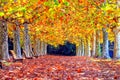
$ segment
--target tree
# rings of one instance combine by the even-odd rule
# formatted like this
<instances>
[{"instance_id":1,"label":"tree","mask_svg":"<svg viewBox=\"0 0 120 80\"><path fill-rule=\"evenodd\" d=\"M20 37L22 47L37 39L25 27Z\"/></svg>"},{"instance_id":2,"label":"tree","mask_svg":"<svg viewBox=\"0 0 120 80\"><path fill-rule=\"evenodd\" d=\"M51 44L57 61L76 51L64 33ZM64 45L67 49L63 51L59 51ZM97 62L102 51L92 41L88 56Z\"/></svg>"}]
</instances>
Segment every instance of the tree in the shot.
<instances>
[{"instance_id":1,"label":"tree","mask_svg":"<svg viewBox=\"0 0 120 80\"><path fill-rule=\"evenodd\" d=\"M28 32L28 23L26 21L24 24L24 44L26 57L32 57L33 53L30 42L30 38Z\"/></svg>"},{"instance_id":2,"label":"tree","mask_svg":"<svg viewBox=\"0 0 120 80\"><path fill-rule=\"evenodd\" d=\"M18 59L22 59L21 49L20 42L20 31L18 22L16 22L16 24L14 28L14 50L16 54L17 58Z\"/></svg>"},{"instance_id":3,"label":"tree","mask_svg":"<svg viewBox=\"0 0 120 80\"><path fill-rule=\"evenodd\" d=\"M96 54L96 50L95 52L96 48L96 31L94 30L92 34L92 54L91 52L92 56L95 56Z\"/></svg>"},{"instance_id":4,"label":"tree","mask_svg":"<svg viewBox=\"0 0 120 80\"><path fill-rule=\"evenodd\" d=\"M0 17L1 18L0 21L0 37L1 35L0 42L0 59L10 59L8 51L8 37L7 33L8 35L7 28L7 23L4 19Z\"/></svg>"},{"instance_id":5,"label":"tree","mask_svg":"<svg viewBox=\"0 0 120 80\"><path fill-rule=\"evenodd\" d=\"M100 39L100 31L98 29L96 32L96 56L101 57L102 56L101 52Z\"/></svg>"},{"instance_id":6,"label":"tree","mask_svg":"<svg viewBox=\"0 0 120 80\"><path fill-rule=\"evenodd\" d=\"M110 58L109 53L109 49L108 36L108 32L106 32L106 28L103 28L102 32L103 30L103 44L102 48L103 46L102 50L102 54L104 58Z\"/></svg>"},{"instance_id":7,"label":"tree","mask_svg":"<svg viewBox=\"0 0 120 80\"><path fill-rule=\"evenodd\" d=\"M120 37L120 28L118 24L115 29L114 27L115 40L114 41L114 58L120 58L120 41L119 43ZM117 11L120 7L120 1L118 0L117 1ZM117 20L119 25L120 19L117 14Z\"/></svg>"}]
</instances>

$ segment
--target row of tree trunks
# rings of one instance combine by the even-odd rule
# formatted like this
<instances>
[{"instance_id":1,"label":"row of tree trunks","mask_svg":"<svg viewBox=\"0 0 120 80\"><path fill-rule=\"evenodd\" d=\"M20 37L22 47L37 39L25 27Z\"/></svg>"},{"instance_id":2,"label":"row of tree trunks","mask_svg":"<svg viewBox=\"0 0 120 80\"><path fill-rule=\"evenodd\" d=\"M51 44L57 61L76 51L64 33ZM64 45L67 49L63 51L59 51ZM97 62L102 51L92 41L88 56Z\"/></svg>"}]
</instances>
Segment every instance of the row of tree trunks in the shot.
<instances>
[{"instance_id":1,"label":"row of tree trunks","mask_svg":"<svg viewBox=\"0 0 120 80\"><path fill-rule=\"evenodd\" d=\"M81 40L81 45L79 45L79 47L77 47L77 56L89 56L90 58L91 56L100 56L101 57L101 49L100 49L100 31L95 31L93 32L92 38L89 37L88 36L86 38L85 41L83 39ZM91 43L91 41L93 42ZM92 44L92 45L91 44Z\"/></svg>"},{"instance_id":2,"label":"row of tree trunks","mask_svg":"<svg viewBox=\"0 0 120 80\"><path fill-rule=\"evenodd\" d=\"M98 30L95 32L94 30L92 37L92 45L90 45L90 41L91 41L89 37L86 37L86 42L85 43L82 41L80 41L86 45L84 45L85 49L84 48L85 53L84 56L90 56L88 57L94 56L99 57L110 58L109 54L108 50L109 52L108 44L109 46L108 41L108 33L106 32L106 28L103 28L103 50L101 51L103 51L101 54L100 40L100 31ZM83 56L80 54L83 54L83 52L81 52L82 50L81 46L84 44L82 44L78 46L77 49L77 56ZM91 46L92 49L90 49Z\"/></svg>"},{"instance_id":3,"label":"row of tree trunks","mask_svg":"<svg viewBox=\"0 0 120 80\"><path fill-rule=\"evenodd\" d=\"M37 40L36 46L35 50L36 54L33 53L33 50L30 42L30 38L28 32L29 31L28 28L28 23L24 23L23 26L24 24L24 50L23 52L25 53L25 57L31 57L35 56L46 55L47 51L47 44L43 42L40 42L40 40ZM0 45L1 43L0 48L0 60L4 60L2 59L6 60L10 59L9 53L8 50L8 35L7 26L7 22L2 19L0 21L0 37L1 35L0 41ZM16 20L14 27L14 32L13 30L14 36L14 43L13 41L14 45L14 52L16 56L15 58L18 59L22 59L23 57L21 52L20 39L20 31L19 24Z\"/></svg>"},{"instance_id":4,"label":"row of tree trunks","mask_svg":"<svg viewBox=\"0 0 120 80\"><path fill-rule=\"evenodd\" d=\"M76 47L76 55L79 56L84 56L84 43L82 37L80 40L80 45Z\"/></svg>"},{"instance_id":5,"label":"row of tree trunks","mask_svg":"<svg viewBox=\"0 0 120 80\"><path fill-rule=\"evenodd\" d=\"M47 44L44 42L40 41L40 39L36 39L36 41L34 42L36 42L34 47L34 51L36 56L46 55L47 53Z\"/></svg>"},{"instance_id":6,"label":"row of tree trunks","mask_svg":"<svg viewBox=\"0 0 120 80\"><path fill-rule=\"evenodd\" d=\"M103 33L103 43L102 48L102 52L101 54L100 41L100 31L97 31L93 33L92 43L91 48L92 46L92 53L90 53L90 43L89 45L90 42L89 41L91 40L87 39L86 38L86 43L83 43L85 42L81 40L81 45L78 46L76 50L77 52L77 56L94 56L102 58L110 58L109 52L109 48L108 35L108 31L107 33L106 28L104 28L102 29ZM120 27L116 27L114 30L115 37L114 44L114 56L112 57L116 58L120 58L120 41L119 43L120 37ZM82 45L85 44L87 45ZM86 52L83 52L84 51Z\"/></svg>"},{"instance_id":7,"label":"row of tree trunks","mask_svg":"<svg viewBox=\"0 0 120 80\"><path fill-rule=\"evenodd\" d=\"M36 56L46 55L47 53L47 44L43 42L39 42L41 41L39 39L35 39L36 41L35 42L35 46L33 47L30 42L29 32L27 31L29 31L28 28L28 23L24 23L23 26L24 24L24 54L26 58L30 58ZM20 58L18 59L22 58L20 44L20 37L19 30L19 26L16 26L16 29L14 31L14 38L15 52L17 56L17 58Z\"/></svg>"}]
</instances>

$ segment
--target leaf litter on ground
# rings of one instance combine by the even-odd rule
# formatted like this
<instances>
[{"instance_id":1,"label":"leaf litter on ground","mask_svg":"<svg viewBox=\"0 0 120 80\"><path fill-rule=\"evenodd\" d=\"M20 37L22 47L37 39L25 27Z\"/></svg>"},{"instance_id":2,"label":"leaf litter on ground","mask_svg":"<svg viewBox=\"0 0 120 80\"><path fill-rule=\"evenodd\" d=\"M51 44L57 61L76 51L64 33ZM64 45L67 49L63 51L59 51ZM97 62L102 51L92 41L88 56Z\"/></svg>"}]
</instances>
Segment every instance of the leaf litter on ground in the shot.
<instances>
[{"instance_id":1,"label":"leaf litter on ground","mask_svg":"<svg viewBox=\"0 0 120 80\"><path fill-rule=\"evenodd\" d=\"M100 59L87 57L81 56L83 57L75 56L59 56L47 55L45 56L41 56L37 58L29 59L24 59L23 62L6 62L4 66L3 64L3 69L0 69L0 80L120 80L120 61L118 60L114 60ZM6 65L6 63L8 64L10 65Z\"/></svg>"}]
</instances>

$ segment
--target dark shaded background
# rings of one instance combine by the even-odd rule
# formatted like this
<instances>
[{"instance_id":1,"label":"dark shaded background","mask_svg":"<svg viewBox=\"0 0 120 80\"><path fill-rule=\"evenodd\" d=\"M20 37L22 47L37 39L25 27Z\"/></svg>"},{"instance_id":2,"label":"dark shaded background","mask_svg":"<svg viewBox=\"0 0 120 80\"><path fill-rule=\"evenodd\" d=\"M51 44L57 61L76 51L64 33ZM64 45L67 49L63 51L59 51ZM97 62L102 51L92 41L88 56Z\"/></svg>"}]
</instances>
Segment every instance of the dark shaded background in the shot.
<instances>
[{"instance_id":1,"label":"dark shaded background","mask_svg":"<svg viewBox=\"0 0 120 80\"><path fill-rule=\"evenodd\" d=\"M53 45L48 45L47 48L47 53L51 55L60 55L71 56L75 56L76 54L76 46L73 44L67 41L66 41L64 45L60 45L57 47L51 46Z\"/></svg>"}]
</instances>

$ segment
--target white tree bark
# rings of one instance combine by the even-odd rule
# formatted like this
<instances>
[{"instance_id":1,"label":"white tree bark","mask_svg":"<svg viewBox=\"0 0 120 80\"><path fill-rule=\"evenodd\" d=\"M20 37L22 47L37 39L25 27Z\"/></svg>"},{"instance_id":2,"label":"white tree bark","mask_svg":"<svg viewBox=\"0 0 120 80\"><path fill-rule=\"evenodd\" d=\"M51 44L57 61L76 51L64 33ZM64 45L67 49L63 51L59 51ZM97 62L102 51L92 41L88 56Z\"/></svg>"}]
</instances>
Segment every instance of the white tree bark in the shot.
<instances>
[{"instance_id":1,"label":"white tree bark","mask_svg":"<svg viewBox=\"0 0 120 80\"><path fill-rule=\"evenodd\" d=\"M120 38L120 26L118 26L113 30L115 35L114 46L114 58L120 58L120 40L119 42ZM120 0L117 0L117 9L120 9ZM118 23L120 23L120 19L118 15Z\"/></svg>"},{"instance_id":2,"label":"white tree bark","mask_svg":"<svg viewBox=\"0 0 120 80\"><path fill-rule=\"evenodd\" d=\"M8 37L7 26L7 22L0 20L0 38L1 36L0 41L0 59L10 59L8 49Z\"/></svg>"},{"instance_id":3,"label":"white tree bark","mask_svg":"<svg viewBox=\"0 0 120 80\"><path fill-rule=\"evenodd\" d=\"M45 43L45 55L47 55L47 43Z\"/></svg>"},{"instance_id":4,"label":"white tree bark","mask_svg":"<svg viewBox=\"0 0 120 80\"><path fill-rule=\"evenodd\" d=\"M18 23L16 23L16 27L14 31L14 49L17 59L21 59L22 57L21 53L20 40L20 32Z\"/></svg>"},{"instance_id":5,"label":"white tree bark","mask_svg":"<svg viewBox=\"0 0 120 80\"><path fill-rule=\"evenodd\" d=\"M82 38L81 40L81 56L85 56L84 47L85 49L84 45L84 42Z\"/></svg>"},{"instance_id":6,"label":"white tree bark","mask_svg":"<svg viewBox=\"0 0 120 80\"><path fill-rule=\"evenodd\" d=\"M120 38L120 27L117 27L114 32L115 34L114 47L114 58L120 58L120 40L119 42Z\"/></svg>"},{"instance_id":7,"label":"white tree bark","mask_svg":"<svg viewBox=\"0 0 120 80\"><path fill-rule=\"evenodd\" d=\"M42 42L41 41L40 48L40 55L44 55L44 49L43 51L44 47L44 43Z\"/></svg>"},{"instance_id":8,"label":"white tree bark","mask_svg":"<svg viewBox=\"0 0 120 80\"><path fill-rule=\"evenodd\" d=\"M28 32L28 24L26 23L24 23L24 45L26 57L28 57L28 58L33 56L32 48L30 44L30 40Z\"/></svg>"},{"instance_id":9,"label":"white tree bark","mask_svg":"<svg viewBox=\"0 0 120 80\"><path fill-rule=\"evenodd\" d=\"M109 52L109 48L108 37L108 32L106 32L106 28L103 28L103 45L102 54L104 58L110 58Z\"/></svg>"},{"instance_id":10,"label":"white tree bark","mask_svg":"<svg viewBox=\"0 0 120 80\"><path fill-rule=\"evenodd\" d=\"M87 39L87 53L89 57L91 57L91 53L90 44L90 39Z\"/></svg>"},{"instance_id":11,"label":"white tree bark","mask_svg":"<svg viewBox=\"0 0 120 80\"><path fill-rule=\"evenodd\" d=\"M86 41L85 45L86 43L85 48L85 56L89 56L90 57L91 56L90 47L90 41L89 37L86 37Z\"/></svg>"},{"instance_id":12,"label":"white tree bark","mask_svg":"<svg viewBox=\"0 0 120 80\"><path fill-rule=\"evenodd\" d=\"M40 55L46 55L47 53L47 44L45 42L41 42L40 49Z\"/></svg>"},{"instance_id":13,"label":"white tree bark","mask_svg":"<svg viewBox=\"0 0 120 80\"><path fill-rule=\"evenodd\" d=\"M80 45L78 46L76 46L76 56L82 56L81 49L82 49L81 46L82 48L81 40L80 38Z\"/></svg>"},{"instance_id":14,"label":"white tree bark","mask_svg":"<svg viewBox=\"0 0 120 80\"><path fill-rule=\"evenodd\" d=\"M36 56L40 56L40 40L38 39L36 39L35 50L35 52Z\"/></svg>"},{"instance_id":15,"label":"white tree bark","mask_svg":"<svg viewBox=\"0 0 120 80\"><path fill-rule=\"evenodd\" d=\"M101 53L100 40L100 31L98 29L96 32L96 56L101 57L102 56Z\"/></svg>"},{"instance_id":16,"label":"white tree bark","mask_svg":"<svg viewBox=\"0 0 120 80\"><path fill-rule=\"evenodd\" d=\"M76 47L76 56L81 56L81 45L77 46Z\"/></svg>"},{"instance_id":17,"label":"white tree bark","mask_svg":"<svg viewBox=\"0 0 120 80\"><path fill-rule=\"evenodd\" d=\"M96 54L96 32L94 30L92 40L92 56L95 56Z\"/></svg>"}]
</instances>

